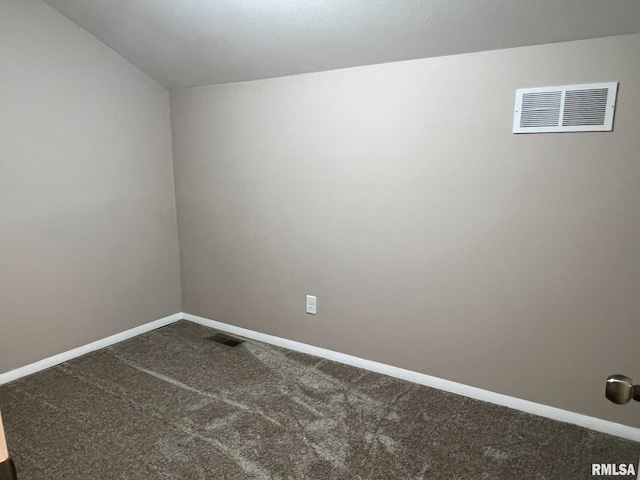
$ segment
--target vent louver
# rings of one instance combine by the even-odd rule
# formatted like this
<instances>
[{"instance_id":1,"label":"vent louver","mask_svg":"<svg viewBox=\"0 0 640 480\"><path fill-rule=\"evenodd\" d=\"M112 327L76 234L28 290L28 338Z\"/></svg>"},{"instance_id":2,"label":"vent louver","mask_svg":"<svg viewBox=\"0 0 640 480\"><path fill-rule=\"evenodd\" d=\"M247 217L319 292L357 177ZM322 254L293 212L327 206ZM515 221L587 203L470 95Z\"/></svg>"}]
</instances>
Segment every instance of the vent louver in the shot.
<instances>
[{"instance_id":1,"label":"vent louver","mask_svg":"<svg viewBox=\"0 0 640 480\"><path fill-rule=\"evenodd\" d=\"M613 121L617 88L617 82L523 89L516 90L516 101L513 128L513 133L575 132L580 131L611 131L613 127Z\"/></svg>"}]
</instances>

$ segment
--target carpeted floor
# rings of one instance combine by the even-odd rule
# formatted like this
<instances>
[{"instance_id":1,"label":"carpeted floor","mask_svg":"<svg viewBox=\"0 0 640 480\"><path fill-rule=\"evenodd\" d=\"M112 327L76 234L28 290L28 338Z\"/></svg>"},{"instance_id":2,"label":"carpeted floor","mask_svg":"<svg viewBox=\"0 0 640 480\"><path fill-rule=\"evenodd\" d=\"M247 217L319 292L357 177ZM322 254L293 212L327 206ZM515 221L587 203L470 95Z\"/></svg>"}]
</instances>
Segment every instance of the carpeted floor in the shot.
<instances>
[{"instance_id":1,"label":"carpeted floor","mask_svg":"<svg viewBox=\"0 0 640 480\"><path fill-rule=\"evenodd\" d=\"M563 480L591 478L591 463L638 463L640 444L470 399L249 340L234 349L207 339L213 330L183 321L0 387L0 401L11 452L17 464L20 480L163 479L374 479L554 479Z\"/></svg>"}]
</instances>

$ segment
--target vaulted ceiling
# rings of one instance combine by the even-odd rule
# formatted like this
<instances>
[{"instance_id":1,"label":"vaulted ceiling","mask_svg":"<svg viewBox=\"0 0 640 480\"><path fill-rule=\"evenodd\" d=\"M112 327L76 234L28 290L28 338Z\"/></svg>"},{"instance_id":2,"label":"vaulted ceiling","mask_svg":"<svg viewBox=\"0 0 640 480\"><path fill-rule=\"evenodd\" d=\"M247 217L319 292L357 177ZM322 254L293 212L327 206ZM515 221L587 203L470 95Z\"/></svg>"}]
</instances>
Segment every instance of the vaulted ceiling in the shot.
<instances>
[{"instance_id":1,"label":"vaulted ceiling","mask_svg":"<svg viewBox=\"0 0 640 480\"><path fill-rule=\"evenodd\" d=\"M44 0L169 89L174 88L258 79L394 61L640 32L640 1L636 0Z\"/></svg>"}]
</instances>

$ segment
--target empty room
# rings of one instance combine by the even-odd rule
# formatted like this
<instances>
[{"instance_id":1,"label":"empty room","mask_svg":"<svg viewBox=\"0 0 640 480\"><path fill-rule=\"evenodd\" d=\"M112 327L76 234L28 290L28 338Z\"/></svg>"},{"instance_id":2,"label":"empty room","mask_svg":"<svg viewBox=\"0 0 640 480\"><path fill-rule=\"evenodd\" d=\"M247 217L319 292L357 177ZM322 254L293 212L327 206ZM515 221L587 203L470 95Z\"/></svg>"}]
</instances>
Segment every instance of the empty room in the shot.
<instances>
[{"instance_id":1,"label":"empty room","mask_svg":"<svg viewBox=\"0 0 640 480\"><path fill-rule=\"evenodd\" d=\"M288 479L533 479L640 478L640 57L640 3L636 0L458 0L0 0L0 480Z\"/></svg>"}]
</instances>

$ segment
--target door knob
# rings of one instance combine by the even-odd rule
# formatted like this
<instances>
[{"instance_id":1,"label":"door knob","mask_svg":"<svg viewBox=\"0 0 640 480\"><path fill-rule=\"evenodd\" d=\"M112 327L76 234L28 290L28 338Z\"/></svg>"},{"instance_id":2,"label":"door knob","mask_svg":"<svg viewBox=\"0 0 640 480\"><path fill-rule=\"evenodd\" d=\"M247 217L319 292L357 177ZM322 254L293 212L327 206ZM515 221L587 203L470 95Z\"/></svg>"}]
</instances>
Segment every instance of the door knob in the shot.
<instances>
[{"instance_id":1,"label":"door knob","mask_svg":"<svg viewBox=\"0 0 640 480\"><path fill-rule=\"evenodd\" d=\"M624 375L616 374L608 377L606 383L606 397L615 404L626 404L632 399L640 402L640 385L635 385L634 387L632 380Z\"/></svg>"}]
</instances>

